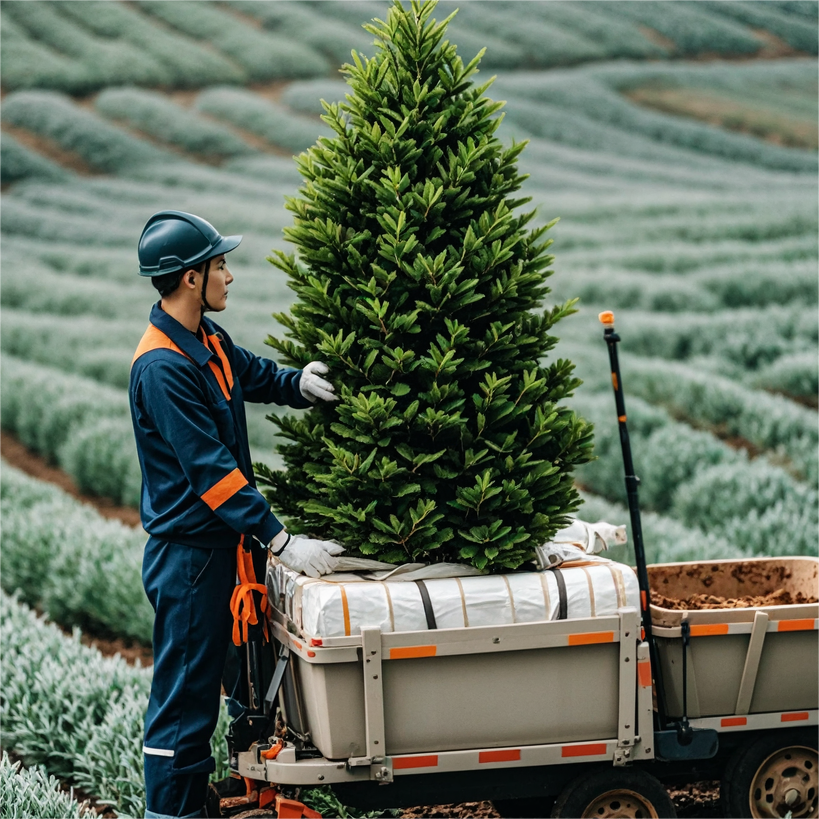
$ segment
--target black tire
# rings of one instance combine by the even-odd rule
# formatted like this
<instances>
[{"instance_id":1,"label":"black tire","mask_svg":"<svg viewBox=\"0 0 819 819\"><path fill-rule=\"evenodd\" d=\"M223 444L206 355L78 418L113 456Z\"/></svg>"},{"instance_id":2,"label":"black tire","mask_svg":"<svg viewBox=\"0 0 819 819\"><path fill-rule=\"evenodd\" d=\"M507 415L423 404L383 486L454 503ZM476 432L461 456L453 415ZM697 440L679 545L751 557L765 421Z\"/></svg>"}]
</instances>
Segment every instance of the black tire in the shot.
<instances>
[{"instance_id":1,"label":"black tire","mask_svg":"<svg viewBox=\"0 0 819 819\"><path fill-rule=\"evenodd\" d=\"M655 777L638 768L607 767L579 777L569 784L556 800L551 816L555 819L603 819L607 817L634 817L638 819L674 819L676 812L666 789Z\"/></svg>"},{"instance_id":2,"label":"black tire","mask_svg":"<svg viewBox=\"0 0 819 819\"><path fill-rule=\"evenodd\" d=\"M500 815L512 819L541 819L550 815L550 813L555 799L546 797L494 800L492 804Z\"/></svg>"},{"instance_id":3,"label":"black tire","mask_svg":"<svg viewBox=\"0 0 819 819\"><path fill-rule=\"evenodd\" d=\"M817 733L810 730L798 729L789 731L777 731L759 738L747 746L739 749L728 762L720 787L720 800L723 816L741 819L771 817L783 817L790 813L796 819L819 817L819 788L817 764Z\"/></svg>"}]
</instances>

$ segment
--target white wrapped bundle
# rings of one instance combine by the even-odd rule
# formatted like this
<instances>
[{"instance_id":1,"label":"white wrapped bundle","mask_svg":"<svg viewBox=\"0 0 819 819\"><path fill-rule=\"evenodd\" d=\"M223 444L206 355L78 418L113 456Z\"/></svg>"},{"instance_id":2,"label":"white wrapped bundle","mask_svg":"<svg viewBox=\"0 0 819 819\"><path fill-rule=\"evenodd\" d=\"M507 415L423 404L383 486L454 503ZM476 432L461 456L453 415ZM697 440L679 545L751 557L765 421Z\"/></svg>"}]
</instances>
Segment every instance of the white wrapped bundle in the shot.
<instances>
[{"instance_id":1,"label":"white wrapped bundle","mask_svg":"<svg viewBox=\"0 0 819 819\"><path fill-rule=\"evenodd\" d=\"M358 635L362 627L378 627L385 632L394 632L507 624L612 615L622 606L639 607L639 591L636 575L630 567L603 558L587 558L558 569L512 573L505 575L444 577L416 580L417 573L395 575L384 580L366 579L354 574L333 574L320 579L312 579L295 573L277 562L271 562L268 574L268 591L272 604L286 615L306 637L325 638ZM423 592L428 593L428 606L424 605Z\"/></svg>"}]
</instances>

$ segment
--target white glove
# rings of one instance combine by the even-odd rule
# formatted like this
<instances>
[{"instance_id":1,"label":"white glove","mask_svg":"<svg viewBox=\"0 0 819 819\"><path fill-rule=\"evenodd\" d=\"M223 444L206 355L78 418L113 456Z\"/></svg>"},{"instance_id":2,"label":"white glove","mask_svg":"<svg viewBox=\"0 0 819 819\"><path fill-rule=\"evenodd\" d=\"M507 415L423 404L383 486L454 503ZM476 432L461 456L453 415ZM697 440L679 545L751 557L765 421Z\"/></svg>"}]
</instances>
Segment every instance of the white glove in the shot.
<instances>
[{"instance_id":1,"label":"white glove","mask_svg":"<svg viewBox=\"0 0 819 819\"><path fill-rule=\"evenodd\" d=\"M290 535L283 530L269 544L270 551L275 556L286 566L292 570L316 578L335 571L337 556L344 552L344 547L337 543L310 538L300 535Z\"/></svg>"},{"instance_id":2,"label":"white glove","mask_svg":"<svg viewBox=\"0 0 819 819\"><path fill-rule=\"evenodd\" d=\"M334 385L320 376L330 371L326 364L314 361L309 363L303 368L299 386L302 396L314 404L319 399L326 401L335 401L339 398L335 395Z\"/></svg>"}]
</instances>

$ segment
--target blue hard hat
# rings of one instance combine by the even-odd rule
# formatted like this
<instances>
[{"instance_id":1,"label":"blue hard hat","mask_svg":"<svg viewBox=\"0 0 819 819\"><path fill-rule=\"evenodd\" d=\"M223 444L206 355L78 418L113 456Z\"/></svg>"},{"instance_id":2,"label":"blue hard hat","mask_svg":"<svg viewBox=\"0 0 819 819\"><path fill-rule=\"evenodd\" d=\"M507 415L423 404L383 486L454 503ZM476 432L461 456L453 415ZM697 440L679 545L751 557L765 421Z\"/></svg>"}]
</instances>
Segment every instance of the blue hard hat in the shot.
<instances>
[{"instance_id":1,"label":"blue hard hat","mask_svg":"<svg viewBox=\"0 0 819 819\"><path fill-rule=\"evenodd\" d=\"M223 237L209 222L195 215L178 211L169 210L155 213L145 225L138 244L139 272L141 276L154 277L184 270L198 265L206 260L235 249L243 239L241 235Z\"/></svg>"}]
</instances>

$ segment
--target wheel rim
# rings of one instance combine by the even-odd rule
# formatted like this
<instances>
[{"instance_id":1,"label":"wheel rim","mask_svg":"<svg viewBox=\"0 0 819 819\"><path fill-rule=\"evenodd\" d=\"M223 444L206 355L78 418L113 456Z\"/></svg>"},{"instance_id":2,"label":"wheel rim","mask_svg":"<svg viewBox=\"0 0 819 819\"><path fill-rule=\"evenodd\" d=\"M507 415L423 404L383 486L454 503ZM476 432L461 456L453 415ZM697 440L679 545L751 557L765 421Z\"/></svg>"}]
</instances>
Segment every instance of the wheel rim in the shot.
<instances>
[{"instance_id":1,"label":"wheel rim","mask_svg":"<svg viewBox=\"0 0 819 819\"><path fill-rule=\"evenodd\" d=\"M621 817L625 819L658 819L658 814L652 802L644 796L634 791L625 789L615 789L604 793L595 798L586 808L583 813L581 819L617 819Z\"/></svg>"},{"instance_id":2,"label":"wheel rim","mask_svg":"<svg viewBox=\"0 0 819 819\"><path fill-rule=\"evenodd\" d=\"M755 819L766 819L770 817L785 817L789 811L792 817L819 817L819 781L817 773L817 750L808 747L793 746L777 750L762 762L753 778L749 794L751 815Z\"/></svg>"}]
</instances>

